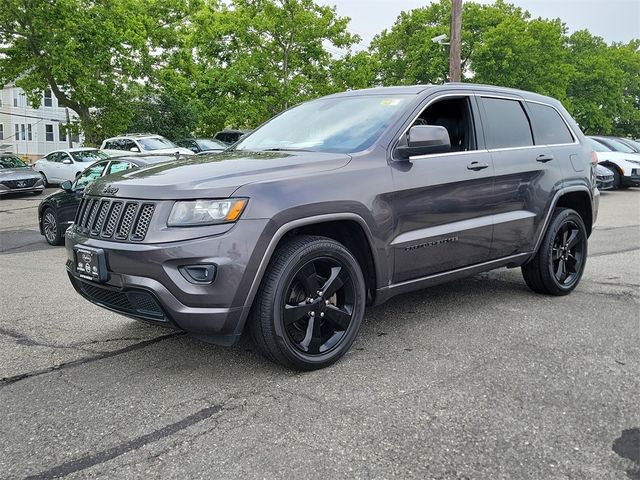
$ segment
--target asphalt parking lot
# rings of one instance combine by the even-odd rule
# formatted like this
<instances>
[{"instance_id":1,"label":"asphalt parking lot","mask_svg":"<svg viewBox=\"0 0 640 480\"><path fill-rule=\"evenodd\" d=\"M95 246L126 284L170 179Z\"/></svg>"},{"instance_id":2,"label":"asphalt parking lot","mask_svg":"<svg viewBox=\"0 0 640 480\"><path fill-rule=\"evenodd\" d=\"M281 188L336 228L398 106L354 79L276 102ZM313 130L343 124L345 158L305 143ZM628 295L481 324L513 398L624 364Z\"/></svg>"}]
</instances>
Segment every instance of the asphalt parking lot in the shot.
<instances>
[{"instance_id":1,"label":"asphalt parking lot","mask_svg":"<svg viewBox=\"0 0 640 480\"><path fill-rule=\"evenodd\" d=\"M505 269L395 298L386 305L368 310L360 336L345 358L329 369L304 374L287 371L260 358L247 340L232 349L207 345L182 334L133 321L91 305L76 294L66 278L64 247L49 247L37 230L36 207L42 197L19 197L0 200L0 478L276 478L575 479L640 479L640 189L602 193L599 223L589 242L590 256L582 283L571 296L558 298L536 295L527 289L518 270Z\"/></svg>"}]
</instances>

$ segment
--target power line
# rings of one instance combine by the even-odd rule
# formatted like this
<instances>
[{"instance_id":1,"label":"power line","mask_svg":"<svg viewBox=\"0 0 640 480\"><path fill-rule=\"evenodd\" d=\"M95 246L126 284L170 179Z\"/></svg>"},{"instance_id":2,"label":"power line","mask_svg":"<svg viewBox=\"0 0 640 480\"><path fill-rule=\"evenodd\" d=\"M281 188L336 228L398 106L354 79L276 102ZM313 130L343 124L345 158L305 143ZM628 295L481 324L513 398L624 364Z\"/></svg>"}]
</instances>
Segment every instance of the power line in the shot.
<instances>
[{"instance_id":1,"label":"power line","mask_svg":"<svg viewBox=\"0 0 640 480\"><path fill-rule=\"evenodd\" d=\"M0 111L0 114L4 114L25 118L30 118L34 119L51 121L58 122L64 122L64 120L51 118L41 117L23 114L17 113L12 112Z\"/></svg>"}]
</instances>

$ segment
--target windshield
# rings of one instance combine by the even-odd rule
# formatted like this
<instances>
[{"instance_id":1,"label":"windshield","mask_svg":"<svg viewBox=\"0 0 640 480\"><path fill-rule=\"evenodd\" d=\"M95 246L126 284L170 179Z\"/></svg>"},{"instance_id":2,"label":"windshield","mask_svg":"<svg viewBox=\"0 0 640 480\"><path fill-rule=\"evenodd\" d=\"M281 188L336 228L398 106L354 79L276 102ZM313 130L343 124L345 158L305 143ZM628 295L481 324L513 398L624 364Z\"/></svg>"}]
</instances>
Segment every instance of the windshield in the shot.
<instances>
[{"instance_id":1,"label":"windshield","mask_svg":"<svg viewBox=\"0 0 640 480\"><path fill-rule=\"evenodd\" d=\"M611 149L597 141L591 138L587 138L590 143L592 148L597 152L608 152L612 151Z\"/></svg>"},{"instance_id":2,"label":"windshield","mask_svg":"<svg viewBox=\"0 0 640 480\"><path fill-rule=\"evenodd\" d=\"M197 142L202 150L222 150L228 148L228 145L220 141L212 139L198 139Z\"/></svg>"},{"instance_id":3,"label":"windshield","mask_svg":"<svg viewBox=\"0 0 640 480\"><path fill-rule=\"evenodd\" d=\"M138 139L139 144L141 145L144 150L151 151L169 148L173 148L178 147L174 143L164 138L160 137L151 137L149 138L144 138Z\"/></svg>"},{"instance_id":4,"label":"windshield","mask_svg":"<svg viewBox=\"0 0 640 480\"><path fill-rule=\"evenodd\" d=\"M633 149L619 141L614 139L607 138L606 141L611 147L613 149L618 152L629 153L635 153Z\"/></svg>"},{"instance_id":5,"label":"windshield","mask_svg":"<svg viewBox=\"0 0 640 480\"><path fill-rule=\"evenodd\" d=\"M17 157L9 156L4 157L0 157L0 169L19 168L27 168L27 165L23 162Z\"/></svg>"},{"instance_id":6,"label":"windshield","mask_svg":"<svg viewBox=\"0 0 640 480\"><path fill-rule=\"evenodd\" d=\"M351 153L366 149L372 144L412 97L407 95L381 96L380 95L326 98L305 103L284 112L236 144L235 150L305 150L323 152Z\"/></svg>"},{"instance_id":7,"label":"windshield","mask_svg":"<svg viewBox=\"0 0 640 480\"><path fill-rule=\"evenodd\" d=\"M88 150L86 151L80 151L70 152L73 158L77 162L86 162L90 163L108 158L108 155L103 152L96 150Z\"/></svg>"}]
</instances>

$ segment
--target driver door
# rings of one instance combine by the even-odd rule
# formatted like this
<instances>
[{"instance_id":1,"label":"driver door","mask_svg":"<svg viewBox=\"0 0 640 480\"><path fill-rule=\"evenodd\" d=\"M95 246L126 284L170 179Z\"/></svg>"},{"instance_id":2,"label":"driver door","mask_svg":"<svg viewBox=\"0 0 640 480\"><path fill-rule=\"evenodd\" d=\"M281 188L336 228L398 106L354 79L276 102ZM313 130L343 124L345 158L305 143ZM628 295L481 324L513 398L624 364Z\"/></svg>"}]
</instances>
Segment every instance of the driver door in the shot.
<instances>
[{"instance_id":1,"label":"driver door","mask_svg":"<svg viewBox=\"0 0 640 480\"><path fill-rule=\"evenodd\" d=\"M60 152L59 155L58 160L60 179L61 181L68 180L74 180L76 175L77 167L73 164L75 163L73 159L69 153L65 152Z\"/></svg>"},{"instance_id":2,"label":"driver door","mask_svg":"<svg viewBox=\"0 0 640 480\"><path fill-rule=\"evenodd\" d=\"M91 183L103 175L110 161L106 160L95 164L84 170L78 178L73 182L71 190L66 192L67 194L60 200L60 204L58 208L58 222L61 224L69 224L73 222L78 207L82 198L85 188Z\"/></svg>"}]
</instances>

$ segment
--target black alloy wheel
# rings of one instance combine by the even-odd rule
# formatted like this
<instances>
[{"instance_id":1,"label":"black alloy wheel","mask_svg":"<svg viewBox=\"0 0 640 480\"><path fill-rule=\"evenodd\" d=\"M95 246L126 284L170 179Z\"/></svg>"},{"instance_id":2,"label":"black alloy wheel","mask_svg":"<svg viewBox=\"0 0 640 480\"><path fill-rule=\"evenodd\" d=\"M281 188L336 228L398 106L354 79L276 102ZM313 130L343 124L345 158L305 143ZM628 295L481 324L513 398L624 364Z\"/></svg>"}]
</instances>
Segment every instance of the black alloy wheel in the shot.
<instances>
[{"instance_id":1,"label":"black alloy wheel","mask_svg":"<svg viewBox=\"0 0 640 480\"><path fill-rule=\"evenodd\" d=\"M366 299L365 281L357 260L343 245L329 238L305 235L291 238L276 250L265 274L252 308L250 328L255 343L266 357L288 367L303 370L311 370L325 367L336 361L346 353L357 336L364 314Z\"/></svg>"},{"instance_id":2,"label":"black alloy wheel","mask_svg":"<svg viewBox=\"0 0 640 480\"><path fill-rule=\"evenodd\" d=\"M586 264L588 235L582 217L574 210L567 208L557 208L552 217L536 254L528 263L522 266L522 272L526 283L534 292L555 295L565 295L571 292L578 284L582 276Z\"/></svg>"},{"instance_id":3,"label":"black alloy wheel","mask_svg":"<svg viewBox=\"0 0 640 480\"><path fill-rule=\"evenodd\" d=\"M315 355L331 350L343 339L351 323L354 309L355 293L353 282L347 271L337 259L329 257L316 257L298 269L286 288L282 311L284 326L288 339L295 348L305 353Z\"/></svg>"},{"instance_id":4,"label":"black alloy wheel","mask_svg":"<svg viewBox=\"0 0 640 480\"><path fill-rule=\"evenodd\" d=\"M564 286L570 286L577 280L580 273L584 256L584 242L581 241L581 230L575 222L568 220L561 227L557 232L553 243L551 259L551 268L558 283Z\"/></svg>"}]
</instances>

